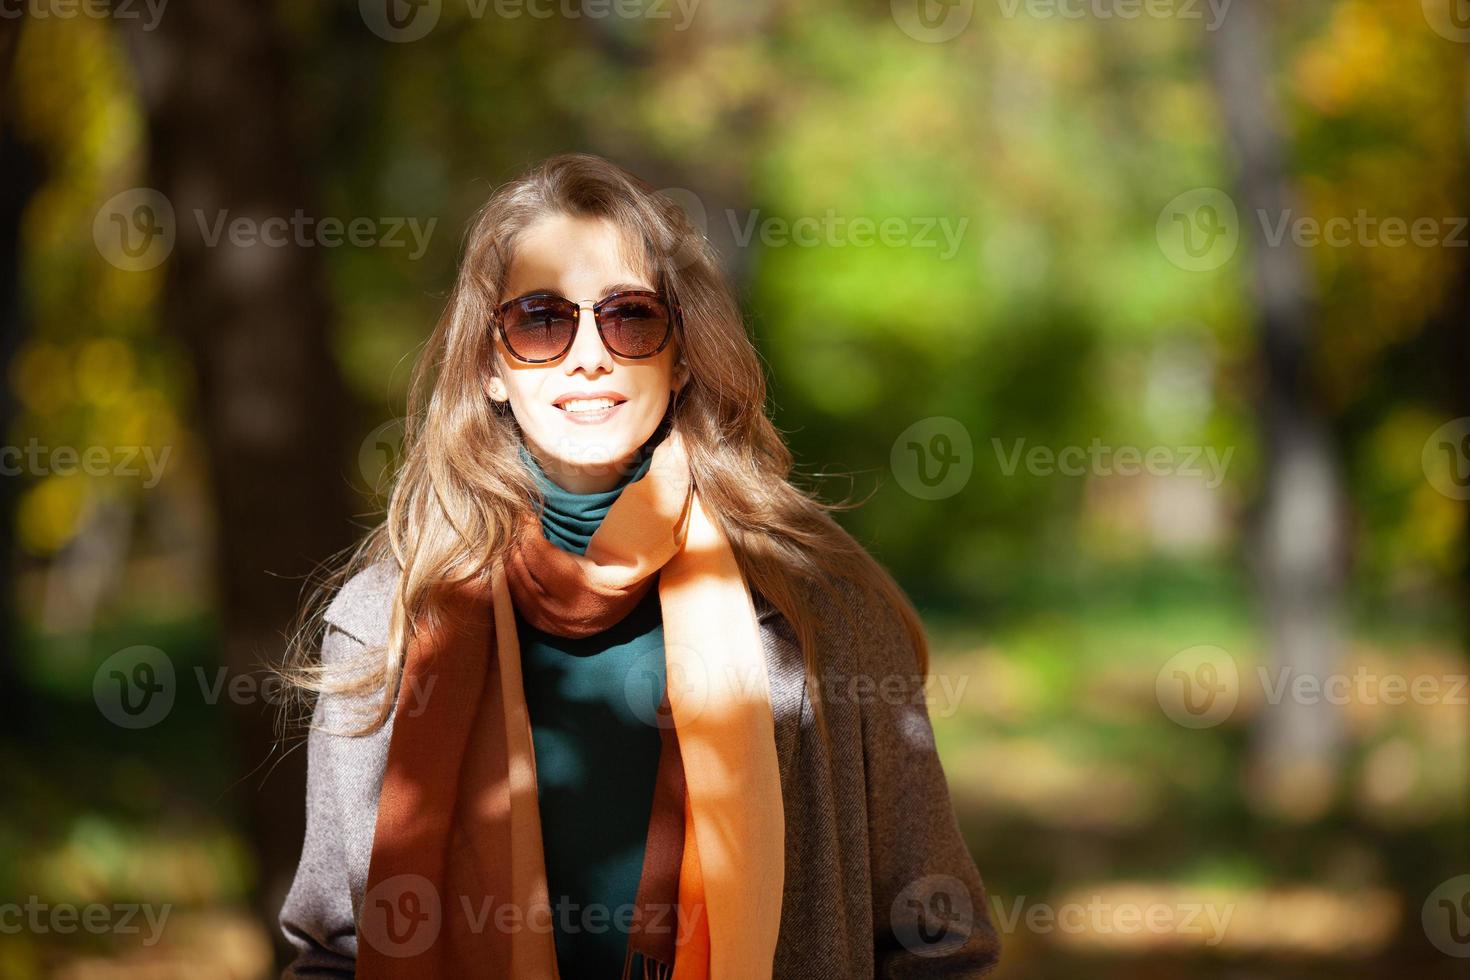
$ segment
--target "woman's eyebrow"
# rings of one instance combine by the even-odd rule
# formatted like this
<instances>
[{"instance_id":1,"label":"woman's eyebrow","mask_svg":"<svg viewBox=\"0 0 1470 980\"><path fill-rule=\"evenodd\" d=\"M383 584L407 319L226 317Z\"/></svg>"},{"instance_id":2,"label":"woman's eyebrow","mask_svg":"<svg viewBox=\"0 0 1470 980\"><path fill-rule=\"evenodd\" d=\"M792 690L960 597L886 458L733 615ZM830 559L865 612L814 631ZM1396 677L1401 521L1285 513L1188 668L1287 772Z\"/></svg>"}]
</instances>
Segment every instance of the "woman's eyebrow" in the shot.
<instances>
[{"instance_id":1,"label":"woman's eyebrow","mask_svg":"<svg viewBox=\"0 0 1470 980\"><path fill-rule=\"evenodd\" d=\"M651 287L645 284L624 282L620 282L603 287L600 295L604 297L615 292L634 290L647 291L651 291Z\"/></svg>"},{"instance_id":2,"label":"woman's eyebrow","mask_svg":"<svg viewBox=\"0 0 1470 980\"><path fill-rule=\"evenodd\" d=\"M598 295L599 299L616 292L633 290L646 291L652 291L652 287L643 283L619 282L603 287ZM555 296L561 296L565 295L559 290L548 285L522 291L513 298L519 299L538 294L549 294Z\"/></svg>"}]
</instances>

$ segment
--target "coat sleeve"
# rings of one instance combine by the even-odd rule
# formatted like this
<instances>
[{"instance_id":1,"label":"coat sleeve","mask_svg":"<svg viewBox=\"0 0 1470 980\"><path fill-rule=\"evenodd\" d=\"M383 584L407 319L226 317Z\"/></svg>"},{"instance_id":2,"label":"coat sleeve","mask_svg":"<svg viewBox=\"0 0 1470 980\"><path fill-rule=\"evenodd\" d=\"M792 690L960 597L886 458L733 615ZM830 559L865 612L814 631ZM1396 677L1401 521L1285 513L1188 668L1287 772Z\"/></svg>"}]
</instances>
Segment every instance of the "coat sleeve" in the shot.
<instances>
[{"instance_id":1,"label":"coat sleeve","mask_svg":"<svg viewBox=\"0 0 1470 980\"><path fill-rule=\"evenodd\" d=\"M898 616L885 609L876 617L881 623L858 640L864 670L876 683L862 695L862 736L867 785L870 861L873 898L875 975L878 980L908 980L912 978L977 978L989 975L999 960L1000 942L991 917L984 884L962 837L936 746L914 647Z\"/></svg>"},{"instance_id":2,"label":"coat sleeve","mask_svg":"<svg viewBox=\"0 0 1470 980\"><path fill-rule=\"evenodd\" d=\"M308 758L305 841L292 886L278 918L284 935L298 953L282 974L282 980L335 977L349 978L354 975L357 949L356 928L338 821L341 813L336 791L340 763L334 750L343 737L319 729L330 722L327 698L318 698L308 739ZM351 657L362 645L348 634L328 624L323 641L323 662Z\"/></svg>"}]
</instances>

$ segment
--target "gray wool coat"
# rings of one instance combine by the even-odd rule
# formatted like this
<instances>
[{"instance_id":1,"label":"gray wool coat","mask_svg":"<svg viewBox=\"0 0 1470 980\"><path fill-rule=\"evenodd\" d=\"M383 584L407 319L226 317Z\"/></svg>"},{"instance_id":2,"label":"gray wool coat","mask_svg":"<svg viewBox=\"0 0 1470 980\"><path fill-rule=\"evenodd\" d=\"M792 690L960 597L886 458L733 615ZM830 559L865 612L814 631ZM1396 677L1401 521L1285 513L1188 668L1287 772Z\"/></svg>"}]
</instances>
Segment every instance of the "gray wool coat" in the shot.
<instances>
[{"instance_id":1,"label":"gray wool coat","mask_svg":"<svg viewBox=\"0 0 1470 980\"><path fill-rule=\"evenodd\" d=\"M825 701L832 744L819 738L798 642L790 625L761 595L754 595L770 682L786 829L784 894L773 976L779 980L899 980L903 978L979 978L991 972L1000 952L981 877L963 842L935 745L914 651L896 613L871 607L853 622L824 608ZM353 976L357 947L357 921L363 898L393 717L381 730L366 737L335 736L312 728L308 742L307 830L299 866L278 923L298 952L283 978ZM397 570L386 561L351 578L329 606L322 655L325 662L348 662L366 647L385 643ZM315 725L341 728L349 719L346 699L323 697L315 706Z\"/></svg>"}]
</instances>

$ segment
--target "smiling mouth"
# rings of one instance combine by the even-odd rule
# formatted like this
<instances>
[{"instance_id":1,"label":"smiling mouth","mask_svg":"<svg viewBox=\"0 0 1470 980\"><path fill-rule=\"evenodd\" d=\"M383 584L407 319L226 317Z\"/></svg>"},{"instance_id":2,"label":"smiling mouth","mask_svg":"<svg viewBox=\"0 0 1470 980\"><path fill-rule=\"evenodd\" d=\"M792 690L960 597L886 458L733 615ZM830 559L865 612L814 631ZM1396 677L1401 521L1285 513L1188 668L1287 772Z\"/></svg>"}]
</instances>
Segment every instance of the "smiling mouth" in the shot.
<instances>
[{"instance_id":1,"label":"smiling mouth","mask_svg":"<svg viewBox=\"0 0 1470 980\"><path fill-rule=\"evenodd\" d=\"M571 415L588 414L595 414L609 410L623 403L613 398L601 397L602 398L579 399L569 399L560 403L556 406L564 412Z\"/></svg>"}]
</instances>

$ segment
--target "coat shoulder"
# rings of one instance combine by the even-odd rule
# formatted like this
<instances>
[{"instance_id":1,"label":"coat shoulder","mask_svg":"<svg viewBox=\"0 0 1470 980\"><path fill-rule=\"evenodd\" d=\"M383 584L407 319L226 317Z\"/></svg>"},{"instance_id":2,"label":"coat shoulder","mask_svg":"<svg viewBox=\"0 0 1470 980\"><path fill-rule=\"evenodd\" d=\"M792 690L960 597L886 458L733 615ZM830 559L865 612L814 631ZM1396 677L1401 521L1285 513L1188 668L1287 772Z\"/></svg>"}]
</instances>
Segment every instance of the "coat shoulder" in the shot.
<instances>
[{"instance_id":1,"label":"coat shoulder","mask_svg":"<svg viewBox=\"0 0 1470 980\"><path fill-rule=\"evenodd\" d=\"M326 621L366 646L377 646L387 642L391 617L391 610L399 576L399 568L393 559L385 559L358 572L347 580L329 604L323 615Z\"/></svg>"}]
</instances>

